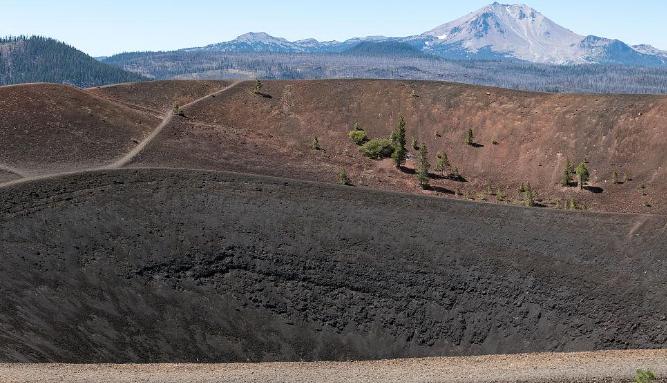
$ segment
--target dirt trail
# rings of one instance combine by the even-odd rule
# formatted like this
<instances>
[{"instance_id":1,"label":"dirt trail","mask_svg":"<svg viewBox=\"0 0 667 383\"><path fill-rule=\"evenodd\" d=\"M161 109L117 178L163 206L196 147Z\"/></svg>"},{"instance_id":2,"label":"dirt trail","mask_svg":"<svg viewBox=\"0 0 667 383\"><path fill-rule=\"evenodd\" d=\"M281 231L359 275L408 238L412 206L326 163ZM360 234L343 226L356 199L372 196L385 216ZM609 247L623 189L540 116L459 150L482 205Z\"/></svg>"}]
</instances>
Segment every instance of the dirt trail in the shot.
<instances>
[{"instance_id":1,"label":"dirt trail","mask_svg":"<svg viewBox=\"0 0 667 383\"><path fill-rule=\"evenodd\" d=\"M152 142L173 119L174 115L173 111L169 110L160 124L141 142L134 148L124 156L113 163L101 169L117 169L123 167L131 162L146 146ZM213 96L216 96L225 92L233 88L243 82L235 82L228 86L211 94L208 94L189 103L180 108L184 110L200 102Z\"/></svg>"},{"instance_id":2,"label":"dirt trail","mask_svg":"<svg viewBox=\"0 0 667 383\"><path fill-rule=\"evenodd\" d=\"M0 164L0 171L5 171L19 176L23 178L27 176L22 171L7 165Z\"/></svg>"},{"instance_id":3,"label":"dirt trail","mask_svg":"<svg viewBox=\"0 0 667 383\"><path fill-rule=\"evenodd\" d=\"M76 170L51 174L32 176L14 168L0 164L0 170L11 172L21 177L21 178L0 184L0 188L9 186L21 183L80 173L122 168L133 160L146 146L152 142L173 119L173 111L168 111L159 125L141 142L129 152L111 164L99 167L81 170ZM186 109L212 96L216 96L234 88L244 81L237 81L228 86L199 98L189 103L182 106L181 109Z\"/></svg>"},{"instance_id":4,"label":"dirt trail","mask_svg":"<svg viewBox=\"0 0 667 383\"><path fill-rule=\"evenodd\" d=\"M667 374L667 350L633 351L557 354L528 354L443 358L409 359L357 362L341 362L233 364L202 364L89 365L33 364L10 364L0 365L0 375L5 383L38 383L71 382L123 383L138 382L146 383L209 382L245 383L250 382L366 382L438 382L447 383L470 382L620 382L631 381L637 369L649 369L658 375L658 382L664 382Z\"/></svg>"}]
</instances>

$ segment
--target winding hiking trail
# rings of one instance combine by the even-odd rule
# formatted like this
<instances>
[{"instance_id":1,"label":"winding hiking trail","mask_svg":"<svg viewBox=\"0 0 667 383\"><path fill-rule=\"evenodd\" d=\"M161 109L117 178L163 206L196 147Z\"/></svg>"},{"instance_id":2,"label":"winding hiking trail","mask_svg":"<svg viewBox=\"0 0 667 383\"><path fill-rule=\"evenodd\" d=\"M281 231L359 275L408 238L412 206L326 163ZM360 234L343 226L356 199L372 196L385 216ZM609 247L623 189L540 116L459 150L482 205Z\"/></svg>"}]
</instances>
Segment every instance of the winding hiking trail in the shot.
<instances>
[{"instance_id":1,"label":"winding hiking trail","mask_svg":"<svg viewBox=\"0 0 667 383\"><path fill-rule=\"evenodd\" d=\"M3 171L14 174L22 178L26 178L27 177L24 172L13 167L6 165L0 164L0 171Z\"/></svg>"},{"instance_id":2,"label":"winding hiking trail","mask_svg":"<svg viewBox=\"0 0 667 383\"><path fill-rule=\"evenodd\" d=\"M159 125L145 138L136 146L126 154L110 164L98 167L89 168L67 172L63 172L34 176L29 176L24 172L9 166L0 164L0 170L12 173L21 177L21 178L0 184L0 188L31 181L41 180L61 176L94 171L118 169L123 167L130 163L162 132L165 127L171 123L174 117L174 110L169 110L164 116ZM231 90L245 81L236 81L229 85L212 93L210 93L180 107L181 110L185 110L208 98L217 96Z\"/></svg>"},{"instance_id":3,"label":"winding hiking trail","mask_svg":"<svg viewBox=\"0 0 667 383\"><path fill-rule=\"evenodd\" d=\"M110 165L103 167L103 169L116 169L124 167L131 162L137 155L143 151L147 145L151 143L174 118L174 113L171 109L164 117L162 121L150 134L128 153ZM204 96L180 107L180 109L185 110L194 105L211 97L216 96L232 89L242 83L242 81L237 81L226 87L213 93Z\"/></svg>"}]
</instances>

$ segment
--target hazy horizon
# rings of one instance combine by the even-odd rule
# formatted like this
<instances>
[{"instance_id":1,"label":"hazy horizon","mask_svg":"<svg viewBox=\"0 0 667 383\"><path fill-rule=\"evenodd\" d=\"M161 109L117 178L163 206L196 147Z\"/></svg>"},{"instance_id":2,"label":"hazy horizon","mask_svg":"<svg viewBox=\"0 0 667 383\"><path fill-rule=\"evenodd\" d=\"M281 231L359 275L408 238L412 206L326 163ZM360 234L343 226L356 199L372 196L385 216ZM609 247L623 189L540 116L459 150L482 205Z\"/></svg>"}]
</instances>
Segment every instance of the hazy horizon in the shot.
<instances>
[{"instance_id":1,"label":"hazy horizon","mask_svg":"<svg viewBox=\"0 0 667 383\"><path fill-rule=\"evenodd\" d=\"M158 1L131 2L127 0L101 1L94 5L82 0L68 0L55 3L44 0L6 0L2 2L4 17L0 29L0 36L39 35L56 38L94 56L106 56L121 52L153 50L169 50L205 45L233 39L239 35L250 32L264 32L291 40L315 38L321 41L346 39L371 35L404 36L419 34L490 4L490 0L473 0L462 2L446 2L431 0L413 2L395 1L354 2L349 0L341 0L335 4L319 4L301 0L278 3L263 1L225 4L207 0L194 0L184 4L173 1ZM585 2L570 0L560 1L535 0L519 2L533 7L557 23L582 35L594 35L618 39L630 44L650 44L660 49L667 49L667 32L662 19L667 10L667 4L656 0L648 0L637 6L630 2L589 1Z\"/></svg>"}]
</instances>

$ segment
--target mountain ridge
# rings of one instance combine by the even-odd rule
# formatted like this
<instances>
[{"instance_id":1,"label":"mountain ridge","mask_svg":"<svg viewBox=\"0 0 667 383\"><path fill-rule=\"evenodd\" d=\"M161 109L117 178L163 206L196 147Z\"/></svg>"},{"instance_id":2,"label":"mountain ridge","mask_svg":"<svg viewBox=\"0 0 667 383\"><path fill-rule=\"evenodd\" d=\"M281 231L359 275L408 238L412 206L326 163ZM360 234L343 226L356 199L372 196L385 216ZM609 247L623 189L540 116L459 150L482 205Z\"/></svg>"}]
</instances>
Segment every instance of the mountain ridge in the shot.
<instances>
[{"instance_id":1,"label":"mountain ridge","mask_svg":"<svg viewBox=\"0 0 667 383\"><path fill-rule=\"evenodd\" d=\"M319 41L313 38L291 41L262 32L246 33L233 40L200 47L181 49L188 52L271 53L341 53L349 50L358 44L369 42L392 42L409 44L423 53L449 59L516 60L541 64L563 65L584 64L615 64L639 66L667 66L667 51L663 51L646 44L631 46L619 40L590 35L580 35L556 23L535 9L523 4L503 4L496 2L418 35L402 37L369 36L352 38L344 41Z\"/></svg>"},{"instance_id":2,"label":"mountain ridge","mask_svg":"<svg viewBox=\"0 0 667 383\"><path fill-rule=\"evenodd\" d=\"M71 46L50 38L35 36L30 37L21 36L17 37L0 38L0 85L8 85L22 83L43 82L62 83L84 87L96 86L114 83L146 80L142 76L105 63L95 59Z\"/></svg>"}]
</instances>

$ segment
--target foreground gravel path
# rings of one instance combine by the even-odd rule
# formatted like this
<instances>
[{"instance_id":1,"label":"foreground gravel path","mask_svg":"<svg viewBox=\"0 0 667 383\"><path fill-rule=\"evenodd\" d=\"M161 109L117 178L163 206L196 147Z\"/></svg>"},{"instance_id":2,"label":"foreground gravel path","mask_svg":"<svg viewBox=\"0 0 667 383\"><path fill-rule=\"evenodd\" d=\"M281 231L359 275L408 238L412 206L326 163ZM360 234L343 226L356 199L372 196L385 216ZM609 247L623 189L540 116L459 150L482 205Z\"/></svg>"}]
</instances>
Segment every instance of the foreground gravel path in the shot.
<instances>
[{"instance_id":1,"label":"foreground gravel path","mask_svg":"<svg viewBox=\"0 0 667 383\"><path fill-rule=\"evenodd\" d=\"M0 364L0 380L4 383L50 383L54 382L89 383L157 383L196 382L200 383L227 382L231 383L266 382L383 382L587 382L630 382L637 368L650 369L658 375L658 382L667 382L667 350L646 351L614 351L587 353L556 354L552 353L470 357L409 359L361 362L344 362L233 364L163 364L127 365Z\"/></svg>"}]
</instances>

